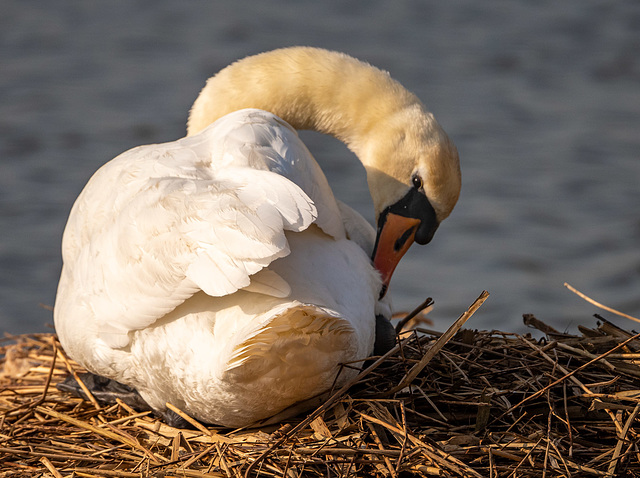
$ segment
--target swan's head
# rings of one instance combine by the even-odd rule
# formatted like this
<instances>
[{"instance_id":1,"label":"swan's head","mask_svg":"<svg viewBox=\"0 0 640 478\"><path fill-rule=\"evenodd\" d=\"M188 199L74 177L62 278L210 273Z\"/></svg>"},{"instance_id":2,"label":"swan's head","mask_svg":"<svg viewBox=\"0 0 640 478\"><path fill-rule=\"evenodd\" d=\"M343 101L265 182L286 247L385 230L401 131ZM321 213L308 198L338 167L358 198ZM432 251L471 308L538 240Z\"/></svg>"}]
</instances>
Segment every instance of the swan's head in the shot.
<instances>
[{"instance_id":1,"label":"swan's head","mask_svg":"<svg viewBox=\"0 0 640 478\"><path fill-rule=\"evenodd\" d=\"M383 278L385 291L397 263L413 242L425 244L431 240L438 226L452 211L460 192L460 173L458 155L455 147L430 113L426 111L418 98L381 70L343 54L315 48L295 47L272 51L244 59L230 66L208 81L193 106L189 120L189 134L193 134L223 115L242 108L259 108L276 114L297 129L311 129L333 135L345 142L359 158L367 170L368 181L375 208L378 231L373 259Z\"/></svg>"},{"instance_id":2,"label":"swan's head","mask_svg":"<svg viewBox=\"0 0 640 478\"><path fill-rule=\"evenodd\" d=\"M374 204L377 224L377 236L373 256L374 265L382 275L384 285L381 297L385 293L394 270L401 258L413 243L425 244L431 241L439 225L453 210L460 193L461 178L458 154L456 147L430 113L424 111L421 105L414 105L397 114L374 131L364 151L368 182Z\"/></svg>"}]
</instances>

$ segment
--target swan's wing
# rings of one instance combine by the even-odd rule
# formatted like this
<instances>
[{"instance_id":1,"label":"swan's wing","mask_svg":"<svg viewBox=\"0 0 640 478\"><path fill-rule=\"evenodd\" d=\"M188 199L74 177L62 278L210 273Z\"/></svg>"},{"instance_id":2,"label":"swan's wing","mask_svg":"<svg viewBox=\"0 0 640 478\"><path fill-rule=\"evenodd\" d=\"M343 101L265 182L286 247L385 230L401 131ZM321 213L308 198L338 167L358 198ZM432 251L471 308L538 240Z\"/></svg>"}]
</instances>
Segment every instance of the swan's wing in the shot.
<instances>
[{"instance_id":1,"label":"swan's wing","mask_svg":"<svg viewBox=\"0 0 640 478\"><path fill-rule=\"evenodd\" d=\"M112 347L125 347L128 343L128 332L151 325L200 289L213 296L223 296L250 285L252 276L276 259L290 253L284 231L303 231L315 220L316 210L310 198L293 182L271 171L229 167L219 170L199 166L197 148L186 147L183 140L177 142L136 148L108 163L94 175L74 205L63 237L64 280L72 286L65 290L93 313L100 337ZM286 284L276 284L275 294L286 293ZM257 280L256 288L269 281Z\"/></svg>"},{"instance_id":2,"label":"swan's wing","mask_svg":"<svg viewBox=\"0 0 640 478\"><path fill-rule=\"evenodd\" d=\"M339 239L345 237L341 216L332 191L322 170L293 128L282 119L266 111L254 109L244 109L229 114L217 121L203 132L207 135L222 139L209 147L214 153L213 161L217 164L225 164L230 160L238 165L239 158L243 158L244 164L253 169L267 169L287 178L299 186L310 197L317 209L317 217L315 223L327 234Z\"/></svg>"}]
</instances>

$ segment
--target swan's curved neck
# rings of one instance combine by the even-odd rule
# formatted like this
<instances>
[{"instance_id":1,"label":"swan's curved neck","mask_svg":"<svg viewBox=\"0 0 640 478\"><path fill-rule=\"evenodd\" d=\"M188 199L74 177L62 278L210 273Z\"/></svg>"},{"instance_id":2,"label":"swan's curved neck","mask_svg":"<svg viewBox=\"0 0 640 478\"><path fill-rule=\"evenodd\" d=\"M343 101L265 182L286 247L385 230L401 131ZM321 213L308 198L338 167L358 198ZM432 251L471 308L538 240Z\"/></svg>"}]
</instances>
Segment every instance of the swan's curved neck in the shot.
<instances>
[{"instance_id":1,"label":"swan's curved neck","mask_svg":"<svg viewBox=\"0 0 640 478\"><path fill-rule=\"evenodd\" d=\"M243 59L229 66L210 79L193 105L188 122L188 135L195 134L225 114L244 108L264 109L278 115L297 129L310 129L335 136L343 142L366 164L367 143L375 128L379 128L406 109L421 105L418 99L385 72L344 54L313 48L298 47L272 51Z\"/></svg>"}]
</instances>

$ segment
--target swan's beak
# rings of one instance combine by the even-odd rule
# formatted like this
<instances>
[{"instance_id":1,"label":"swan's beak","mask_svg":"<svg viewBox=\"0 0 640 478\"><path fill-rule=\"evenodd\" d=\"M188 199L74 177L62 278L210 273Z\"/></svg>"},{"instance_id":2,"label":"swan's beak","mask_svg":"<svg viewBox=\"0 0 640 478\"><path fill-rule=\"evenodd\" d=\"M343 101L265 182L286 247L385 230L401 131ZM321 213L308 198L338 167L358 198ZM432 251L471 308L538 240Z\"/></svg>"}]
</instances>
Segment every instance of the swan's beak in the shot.
<instances>
[{"instance_id":1,"label":"swan's beak","mask_svg":"<svg viewBox=\"0 0 640 478\"><path fill-rule=\"evenodd\" d=\"M435 211L425 196L415 190L411 190L404 198L384 211L380 216L378 222L378 232L372 258L375 267L381 275L383 283L380 295L380 299L386 294L392 275L400 260L414 242L425 244L431 240L439 224L436 218Z\"/></svg>"},{"instance_id":2,"label":"swan's beak","mask_svg":"<svg viewBox=\"0 0 640 478\"><path fill-rule=\"evenodd\" d=\"M416 231L420 223L419 219L400 216L392 213L388 213L385 218L385 222L383 227L379 231L375 249L373 256L374 267L379 271L382 277L383 283L380 295L380 299L385 295L392 275L398 263L414 241Z\"/></svg>"}]
</instances>

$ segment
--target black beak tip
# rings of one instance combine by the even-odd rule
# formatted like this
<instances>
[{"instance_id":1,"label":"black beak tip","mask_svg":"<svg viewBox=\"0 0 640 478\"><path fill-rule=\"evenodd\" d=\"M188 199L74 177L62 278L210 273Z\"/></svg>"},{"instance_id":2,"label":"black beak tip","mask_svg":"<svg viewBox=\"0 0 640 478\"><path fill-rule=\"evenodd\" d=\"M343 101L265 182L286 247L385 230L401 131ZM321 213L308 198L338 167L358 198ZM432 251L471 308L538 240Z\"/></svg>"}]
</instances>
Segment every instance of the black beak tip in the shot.
<instances>
[{"instance_id":1,"label":"black beak tip","mask_svg":"<svg viewBox=\"0 0 640 478\"><path fill-rule=\"evenodd\" d=\"M430 225L423 222L419 227L415 234L414 241L419 244L422 245L428 244L433 238L438 227L437 223Z\"/></svg>"}]
</instances>

